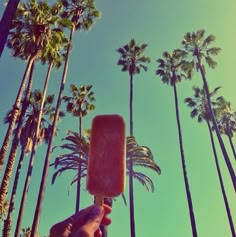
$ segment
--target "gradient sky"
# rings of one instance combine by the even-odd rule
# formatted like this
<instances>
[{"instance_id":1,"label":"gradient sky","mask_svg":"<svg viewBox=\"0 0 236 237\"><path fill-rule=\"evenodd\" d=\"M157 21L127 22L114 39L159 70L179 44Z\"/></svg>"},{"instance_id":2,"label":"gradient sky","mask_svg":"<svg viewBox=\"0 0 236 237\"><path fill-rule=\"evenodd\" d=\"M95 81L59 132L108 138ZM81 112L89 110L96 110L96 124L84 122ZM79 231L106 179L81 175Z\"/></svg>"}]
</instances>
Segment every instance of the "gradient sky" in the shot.
<instances>
[{"instance_id":1,"label":"gradient sky","mask_svg":"<svg viewBox=\"0 0 236 237\"><path fill-rule=\"evenodd\" d=\"M114 1L97 0L96 4L97 8L102 11L102 17L96 23L91 31L77 34L75 39L71 56L65 93L69 92L69 86L72 82L77 85L92 83L96 98L96 110L87 116L84 122L84 128L89 128L93 117L98 114L106 114L117 113L122 115L127 123L127 136L129 130L128 126L129 116L128 104L129 100L129 79L127 73L122 73L116 64L119 56L115 50L128 42L133 38L139 43L148 43L145 55L151 58L148 72L135 76L134 85L134 133L138 143L147 146L152 150L156 163L162 168L162 174L158 175L151 172L146 172L153 179L155 186L155 193L147 192L140 184L135 182L134 188L136 229L136 237L154 236L159 237L191 237L191 231L186 198L181 167L174 105L173 88L161 83L160 78L154 74L157 67L156 59L162 57L162 53L179 47L185 33L205 29L207 34L213 34L217 37L214 46L221 47L222 51L217 58L218 66L215 70L207 69L207 78L211 89L222 85L219 94L230 100L234 111L236 107L235 63L236 59L236 4L234 0L197 0L167 0L163 1L155 0L124 0ZM183 103L184 98L192 96L192 85L202 86L200 75L196 74L192 81L179 84L178 89L184 146L188 173L199 237L227 237L231 236L228 222L220 189L206 124L199 124L189 116L190 110ZM53 171L51 168L48 178L48 182L40 225L40 234L46 235L53 224L65 218L74 212L75 199L75 186L71 190L68 196L68 186L74 174L69 172L63 174L52 187L50 183ZM17 59L11 58L9 49L5 49L0 62L1 79L0 84L0 141L2 142L7 126L2 123L5 114L13 104L26 64ZM37 154L23 222L24 227L31 226L33 217L45 152L45 146L41 146ZM109 237L129 236L129 209L119 196L113 204L113 211L111 215L113 222L109 228ZM233 219L236 220L236 209L235 194L227 172L225 163L218 147L219 158ZM61 140L66 134L66 130L78 131L78 123L76 119L68 115L58 126L60 132L54 143L56 145L62 144ZM41 88L46 72L46 68L37 63L36 67L34 89ZM49 88L49 93L57 93L61 76L61 70L53 72ZM85 182L83 182L83 190L81 198L81 207L86 207L92 203L93 199L86 191ZM20 183L14 216L15 219L25 175L21 175ZM236 168L227 139L224 137L234 168ZM52 155L52 160L61 152L56 151ZM1 2L0 14L5 8ZM23 163L26 167L28 156ZM128 191L124 192L128 200Z\"/></svg>"}]
</instances>

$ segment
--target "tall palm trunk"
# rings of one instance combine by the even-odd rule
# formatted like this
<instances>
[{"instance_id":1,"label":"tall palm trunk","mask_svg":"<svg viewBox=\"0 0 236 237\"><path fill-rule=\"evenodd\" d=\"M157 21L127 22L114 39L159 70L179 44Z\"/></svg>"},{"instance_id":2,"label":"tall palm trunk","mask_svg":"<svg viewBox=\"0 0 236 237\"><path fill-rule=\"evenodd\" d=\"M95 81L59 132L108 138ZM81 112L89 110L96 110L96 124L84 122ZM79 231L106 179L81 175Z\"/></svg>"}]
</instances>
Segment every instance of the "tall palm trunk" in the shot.
<instances>
[{"instance_id":1,"label":"tall palm trunk","mask_svg":"<svg viewBox=\"0 0 236 237\"><path fill-rule=\"evenodd\" d=\"M33 221L31 234L30 237L35 237L37 236L40 218L41 213L42 209L42 204L45 192L46 187L46 183L49 167L51 153L52 151L53 143L55 135L57 123L59 116L61 102L66 80L66 79L68 68L69 57L70 51L72 44L72 40L75 28L73 24L70 34L69 43L67 49L64 68L60 87L57 103L56 110L53 122L52 132L50 140L48 146L45 158L43 170L40 186L39 191L36 207Z\"/></svg>"},{"instance_id":2,"label":"tall palm trunk","mask_svg":"<svg viewBox=\"0 0 236 237\"><path fill-rule=\"evenodd\" d=\"M36 128L34 132L35 132L35 136L33 138L33 144L31 154L29 160L26 178L25 179L24 187L21 199L21 201L16 224L15 232L14 236L17 237L19 237L20 236L21 226L24 210L27 197L28 189L29 189L30 181L32 173L35 156L37 141L41 123L42 117L43 108L45 100L47 90L50 77L50 74L53 66L53 62L52 61L49 65L46 77L42 94L42 99L40 103L40 109L39 114L37 119L37 123L35 127Z\"/></svg>"},{"instance_id":3,"label":"tall palm trunk","mask_svg":"<svg viewBox=\"0 0 236 237\"><path fill-rule=\"evenodd\" d=\"M193 207L192 200L188 178L186 166L184 151L183 144L182 134L180 120L179 110L177 93L176 84L173 85L174 91L175 104L176 116L177 124L178 128L178 132L180 149L181 158L182 168L184 179L185 188L187 197L189 212L192 230L192 235L193 237L197 237L198 236L197 231L195 217Z\"/></svg>"},{"instance_id":4,"label":"tall palm trunk","mask_svg":"<svg viewBox=\"0 0 236 237\"><path fill-rule=\"evenodd\" d=\"M130 161L130 165L129 182L129 192L130 210L130 227L131 237L135 237L135 223L134 206L134 198L133 181L133 163L131 159ZM130 105L129 103L130 111L130 136L133 136L133 73L130 73Z\"/></svg>"},{"instance_id":5,"label":"tall palm trunk","mask_svg":"<svg viewBox=\"0 0 236 237\"><path fill-rule=\"evenodd\" d=\"M8 189L10 181L14 167L15 162L17 153L17 149L19 144L21 134L22 126L24 119L25 114L28 106L28 101L30 97L31 90L33 81L33 71L34 67L32 65L31 69L30 76L28 84L27 89L23 103L22 108L19 119L18 124L16 129L16 133L13 139L12 145L9 156L2 182L0 190L0 206L1 208L4 204L8 191Z\"/></svg>"},{"instance_id":6,"label":"tall palm trunk","mask_svg":"<svg viewBox=\"0 0 236 237\"><path fill-rule=\"evenodd\" d=\"M10 233L12 224L12 216L14 208L15 202L15 198L17 190L19 178L21 170L22 164L24 158L25 152L25 148L27 144L26 142L25 144L22 148L21 154L19 159L15 175L12 191L10 201L8 210L8 214L6 220L4 220L3 232L3 236L6 237L10 237Z\"/></svg>"},{"instance_id":7,"label":"tall palm trunk","mask_svg":"<svg viewBox=\"0 0 236 237\"><path fill-rule=\"evenodd\" d=\"M211 116L214 128L216 132L219 143L227 166L229 172L231 177L231 180L233 184L235 192L236 192L236 178L235 173L232 166L230 159L228 155L222 138L219 130L215 116L211 106L211 102L209 90L207 81L206 79L204 70L202 65L201 62L200 56L197 54L197 58L198 64L203 82L204 88L206 92L207 98L207 103Z\"/></svg>"},{"instance_id":8,"label":"tall palm trunk","mask_svg":"<svg viewBox=\"0 0 236 237\"><path fill-rule=\"evenodd\" d=\"M10 28L12 21L15 15L18 4L21 1L19 0L9 0L7 7L4 12L0 23L0 58L4 49L4 47L6 43Z\"/></svg>"},{"instance_id":9,"label":"tall palm trunk","mask_svg":"<svg viewBox=\"0 0 236 237\"><path fill-rule=\"evenodd\" d=\"M236 153L235 148L233 143L232 138L231 136L228 136L229 141L234 157L236 161Z\"/></svg>"},{"instance_id":10,"label":"tall palm trunk","mask_svg":"<svg viewBox=\"0 0 236 237\"><path fill-rule=\"evenodd\" d=\"M78 173L77 188L76 200L76 204L75 213L79 211L80 205L80 195L81 187L80 189L81 181L81 173L82 165L80 160L81 156L81 154L79 154L79 160ZM81 140L82 136L82 131L81 133L82 127L82 118L83 117L79 116L79 136Z\"/></svg>"},{"instance_id":11,"label":"tall palm trunk","mask_svg":"<svg viewBox=\"0 0 236 237\"><path fill-rule=\"evenodd\" d=\"M218 157L216 151L215 144L212 131L211 128L210 123L211 122L207 121L208 128L210 136L210 138L211 142L216 165L218 177L219 178L220 186L224 202L226 210L229 223L231 232L232 233L232 237L235 237L236 235L233 222L229 205L226 194L225 190L222 176L219 164Z\"/></svg>"},{"instance_id":12,"label":"tall palm trunk","mask_svg":"<svg viewBox=\"0 0 236 237\"><path fill-rule=\"evenodd\" d=\"M25 89L25 85L29 75L31 68L36 56L35 55L31 57L30 57L27 64L26 69L24 73L20 87L18 91L17 95L13 108L11 120L9 124L8 129L5 136L0 152L0 173L1 173L5 158L10 142L10 139L12 135L15 125L16 121L20 111L21 101L22 96Z\"/></svg>"}]
</instances>

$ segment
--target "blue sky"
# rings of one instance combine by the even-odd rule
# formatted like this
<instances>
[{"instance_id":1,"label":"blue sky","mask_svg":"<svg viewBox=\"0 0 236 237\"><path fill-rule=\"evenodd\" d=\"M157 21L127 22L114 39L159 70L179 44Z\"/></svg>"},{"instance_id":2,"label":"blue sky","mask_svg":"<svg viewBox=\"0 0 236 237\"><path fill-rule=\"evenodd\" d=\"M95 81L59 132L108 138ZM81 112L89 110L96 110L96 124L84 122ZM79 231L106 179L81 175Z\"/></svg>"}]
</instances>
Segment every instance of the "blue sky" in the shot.
<instances>
[{"instance_id":1,"label":"blue sky","mask_svg":"<svg viewBox=\"0 0 236 237\"><path fill-rule=\"evenodd\" d=\"M236 85L235 81L236 43L236 5L234 0L203 0L195 1L189 0L167 1L149 0L145 1L137 0L130 0L110 1L98 0L95 5L102 12L102 16L90 31L77 34L74 41L70 62L65 93L68 93L70 84L92 84L96 99L96 110L87 116L84 122L84 128L89 128L93 117L98 114L121 114L126 121L128 134L129 109L129 79L127 73L122 73L116 64L119 56L115 50L128 42L133 38L139 43L148 43L145 55L151 58L148 72L143 72L134 78L134 133L138 143L147 146L152 150L156 162L161 168L163 173L159 176L147 171L155 184L155 193L147 192L139 183L135 183L134 195L135 199L136 237L150 236L171 237L191 237L191 232L181 167L174 105L173 88L161 83L160 78L154 74L157 67L156 59L160 58L163 52L179 48L185 33L205 29L207 34L214 34L216 38L215 46L222 48L222 52L216 59L218 66L215 70L207 69L207 78L211 89L222 85L219 94L230 100L234 111L236 106ZM202 86L200 75L196 74L192 81L183 81L178 87L179 100L185 152L188 172L199 237L230 237L230 232L223 201L221 195L206 124L199 124L189 117L190 110L183 103L184 98L192 96L192 85ZM40 233L46 235L51 225L74 213L75 187L71 189L68 196L68 186L74 173L66 173L59 177L54 186L50 185L53 170L50 170L40 225ZM9 49L5 49L0 61L1 78L0 83L0 119L1 143L7 127L2 122L6 112L12 107L25 67L26 63L11 57ZM37 153L23 224L24 228L31 225L34 211L46 148L42 145ZM109 237L129 236L129 210L119 196L114 203L111 217L113 222L109 228ZM218 146L218 152L224 180L233 218L236 219L236 209L235 194L222 156ZM59 135L55 140L55 145L59 145L67 130L78 131L78 121L68 115L58 126L60 130ZM33 89L41 88L47 68L37 64ZM57 93L61 76L61 70L53 72L49 88L49 93ZM81 201L81 206L85 207L93 202L93 198L87 193L84 180ZM235 169L235 163L228 145L228 140L224 138ZM16 218L20 197L20 193L17 198L16 209L14 214ZM19 189L23 187L24 177L22 174ZM52 154L52 162L59 152L59 150ZM0 14L4 9L4 4L0 4ZM28 164L25 158L24 167ZM128 199L128 188L125 193Z\"/></svg>"}]
</instances>

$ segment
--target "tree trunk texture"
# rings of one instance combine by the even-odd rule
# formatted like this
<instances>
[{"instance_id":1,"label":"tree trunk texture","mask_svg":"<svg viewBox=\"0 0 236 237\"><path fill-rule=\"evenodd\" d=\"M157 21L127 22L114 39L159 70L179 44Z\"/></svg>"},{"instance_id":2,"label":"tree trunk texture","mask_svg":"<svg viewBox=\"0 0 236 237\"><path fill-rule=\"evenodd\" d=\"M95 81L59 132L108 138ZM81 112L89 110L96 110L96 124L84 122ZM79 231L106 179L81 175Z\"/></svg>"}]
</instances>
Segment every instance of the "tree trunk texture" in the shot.
<instances>
[{"instance_id":1,"label":"tree trunk texture","mask_svg":"<svg viewBox=\"0 0 236 237\"><path fill-rule=\"evenodd\" d=\"M232 139L232 137L228 136L230 145L235 159L236 161L236 153L234 145Z\"/></svg>"},{"instance_id":2,"label":"tree trunk texture","mask_svg":"<svg viewBox=\"0 0 236 237\"><path fill-rule=\"evenodd\" d=\"M131 237L135 237L136 236L135 231L135 222L134 205L134 198L133 181L133 164L131 159L130 166L129 183L129 193L130 211L130 235ZM130 114L130 136L133 136L133 75L131 72L130 77Z\"/></svg>"},{"instance_id":3,"label":"tree trunk texture","mask_svg":"<svg viewBox=\"0 0 236 237\"><path fill-rule=\"evenodd\" d=\"M19 119L18 124L16 129L16 133L13 139L12 145L9 156L2 182L0 190L0 209L4 204L8 191L8 189L14 166L16 158L18 146L19 145L22 127L23 121L24 123L24 118L28 105L28 101L30 97L31 90L33 81L33 73L34 67L31 68L30 76L29 80L25 97L23 103L22 108Z\"/></svg>"},{"instance_id":4,"label":"tree trunk texture","mask_svg":"<svg viewBox=\"0 0 236 237\"><path fill-rule=\"evenodd\" d=\"M6 43L8 36L12 21L15 16L15 14L17 9L18 3L19 5L20 0L9 0L9 1L5 10L2 17L0 24L0 58L4 49L4 47Z\"/></svg>"},{"instance_id":5,"label":"tree trunk texture","mask_svg":"<svg viewBox=\"0 0 236 237\"><path fill-rule=\"evenodd\" d=\"M43 108L46 96L49 81L51 72L53 66L53 62L51 62L48 68L43 90L42 95L42 99L40 103L40 109L35 128L35 135L33 138L33 143L32 150L30 156L28 165L27 174L25 180L20 206L18 214L16 227L15 230L15 237L19 237L20 236L21 226L25 206L29 187L31 179L35 157L37 143L38 135L40 131L40 128L42 117Z\"/></svg>"},{"instance_id":6,"label":"tree trunk texture","mask_svg":"<svg viewBox=\"0 0 236 237\"><path fill-rule=\"evenodd\" d=\"M15 202L15 198L17 191L18 183L20 174L23 161L25 153L24 151L25 149L26 143L24 147L22 147L22 149L21 154L19 159L15 175L12 191L9 205L7 218L6 219L4 222L4 229L7 229L9 233L10 234L10 233L12 226L12 216L14 209ZM6 236L6 237L10 237L10 235L7 235ZM5 233L5 231L3 232Z\"/></svg>"},{"instance_id":7,"label":"tree trunk texture","mask_svg":"<svg viewBox=\"0 0 236 237\"><path fill-rule=\"evenodd\" d=\"M69 44L67 48L65 63L59 92L58 97L57 103L54 120L53 121L53 129L51 137L48 146L45 158L42 176L39 190L37 202L33 220L32 229L30 237L37 237L38 230L40 218L42 210L42 204L46 188L46 182L48 174L50 159L51 154L53 145L54 138L56 130L56 128L59 116L61 102L66 80L67 73L68 69L69 55L71 49L74 30L74 25L71 30L70 35Z\"/></svg>"},{"instance_id":8,"label":"tree trunk texture","mask_svg":"<svg viewBox=\"0 0 236 237\"><path fill-rule=\"evenodd\" d=\"M219 180L221 190L225 206L229 223L232 236L233 237L235 237L236 235L235 230L231 213L227 197L225 190L222 176L219 163L214 140L213 135L209 121L207 121L208 128L213 151L215 161L217 172L217 173Z\"/></svg>"},{"instance_id":9,"label":"tree trunk texture","mask_svg":"<svg viewBox=\"0 0 236 237\"><path fill-rule=\"evenodd\" d=\"M4 162L6 155L10 142L11 137L15 126L16 121L19 115L21 103L21 99L24 91L25 89L25 85L27 80L33 64L35 59L35 56L32 56L28 61L25 72L23 76L22 80L15 102L13 106L12 116L11 121L9 125L0 151L0 173L1 173Z\"/></svg>"},{"instance_id":10,"label":"tree trunk texture","mask_svg":"<svg viewBox=\"0 0 236 237\"><path fill-rule=\"evenodd\" d=\"M81 161L79 161L78 174L77 187L76 200L76 204L75 213L79 211L80 207L80 197L81 193L80 195L81 188L80 185L81 187L81 170L82 166ZM81 140L82 137L82 118L80 115L79 120L79 136ZM81 158L81 154L79 154L79 158Z\"/></svg>"},{"instance_id":11,"label":"tree trunk texture","mask_svg":"<svg viewBox=\"0 0 236 237\"><path fill-rule=\"evenodd\" d=\"M207 98L207 104L210 111L211 116L214 128L216 132L217 136L221 149L222 152L228 169L235 192L236 192L236 178L235 173L232 166L231 162L226 149L218 127L216 119L214 113L213 109L212 111L210 95L208 85L203 67L201 63L201 60L198 54L197 57L197 58L200 71L203 82L204 88L206 92Z\"/></svg>"},{"instance_id":12,"label":"tree trunk texture","mask_svg":"<svg viewBox=\"0 0 236 237\"><path fill-rule=\"evenodd\" d=\"M189 212L192 230L192 236L194 237L198 237L196 223L195 218L191 195L187 172L186 165L185 157L184 152L183 142L181 126L180 119L179 111L178 100L176 85L175 83L173 87L174 89L175 106L176 112L176 117L178 129L179 142L180 148L181 160L182 168L184 179L185 188L187 197Z\"/></svg>"}]
</instances>

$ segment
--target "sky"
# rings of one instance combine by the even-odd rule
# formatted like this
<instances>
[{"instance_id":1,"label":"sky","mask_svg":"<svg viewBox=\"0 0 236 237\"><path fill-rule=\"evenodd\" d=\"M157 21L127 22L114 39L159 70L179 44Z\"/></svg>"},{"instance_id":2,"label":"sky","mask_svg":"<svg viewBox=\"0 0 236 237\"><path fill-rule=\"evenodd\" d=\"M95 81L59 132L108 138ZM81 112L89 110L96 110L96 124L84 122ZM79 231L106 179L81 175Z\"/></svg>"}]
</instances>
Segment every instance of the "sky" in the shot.
<instances>
[{"instance_id":1,"label":"sky","mask_svg":"<svg viewBox=\"0 0 236 237\"><path fill-rule=\"evenodd\" d=\"M127 73L123 73L117 64L119 55L115 50L127 43L133 38L139 43L145 43L149 44L144 54L152 59L148 67L148 71L134 77L134 133L138 144L148 146L151 150L157 164L161 167L162 173L158 175L150 171L142 170L152 178L155 186L154 192L147 192L140 183L135 182L134 189L136 237L152 236L161 237L191 237L191 229L182 173L174 104L173 88L162 83L159 77L155 75L157 64L156 60L161 57L164 51L170 51L181 47L181 42L185 33L205 29L207 34L213 34L217 37L214 46L222 48L221 54L216 58L218 65L216 69L207 69L206 74L210 89L220 86L222 87L218 93L231 102L232 110L236 109L236 99L235 95L236 87L235 79L236 45L236 4L234 0L200 0L196 1L190 0L166 1L152 0L124 0L114 1L96 0L96 7L102 12L102 16L90 31L77 33L75 37L71 54L65 91L68 95L70 84L85 85L92 84L96 99L96 109L83 120L84 128L90 128L93 117L99 114L119 114L123 116L126 122L127 136L129 129L129 78ZM196 73L192 81L184 81L177 86L186 163L197 227L199 237L231 237L230 230L220 189L206 124L199 124L189 116L190 110L183 102L185 98L193 95L192 87L196 85L202 86L200 75ZM47 186L40 223L40 235L47 235L51 226L73 214L75 206L75 187L71 188L68 195L69 184L75 173L67 172L58 177L55 184L51 186L51 178L54 170L50 169L47 181ZM0 60L0 142L2 142L7 127L2 120L13 103L22 78L26 63L11 57L10 49L5 49ZM31 226L32 222L46 148L43 144L37 151L34 169L29 190L23 223L23 227ZM110 237L129 236L129 207L125 206L121 197L117 197L113 204L113 209L111 214L112 222L108 229ZM224 160L217 142L217 149L227 195L230 205L232 217L236 221L236 209L235 194ZM59 133L55 140L53 145L61 145L67 130L78 131L78 121L69 115L58 124ZM33 88L37 89L41 87L46 74L46 68L37 63ZM58 70L53 72L49 87L49 92L57 94L62 72ZM93 198L86 190L85 179L82 184L81 209L93 203ZM20 200L28 158L26 156L17 195L16 206L13 219L17 217L17 210ZM226 137L223 138L234 168L236 168L235 162ZM51 162L63 151L58 150L52 153ZM0 15L5 10L2 2L0 8ZM126 185L125 195L128 201L128 185Z\"/></svg>"}]
</instances>

